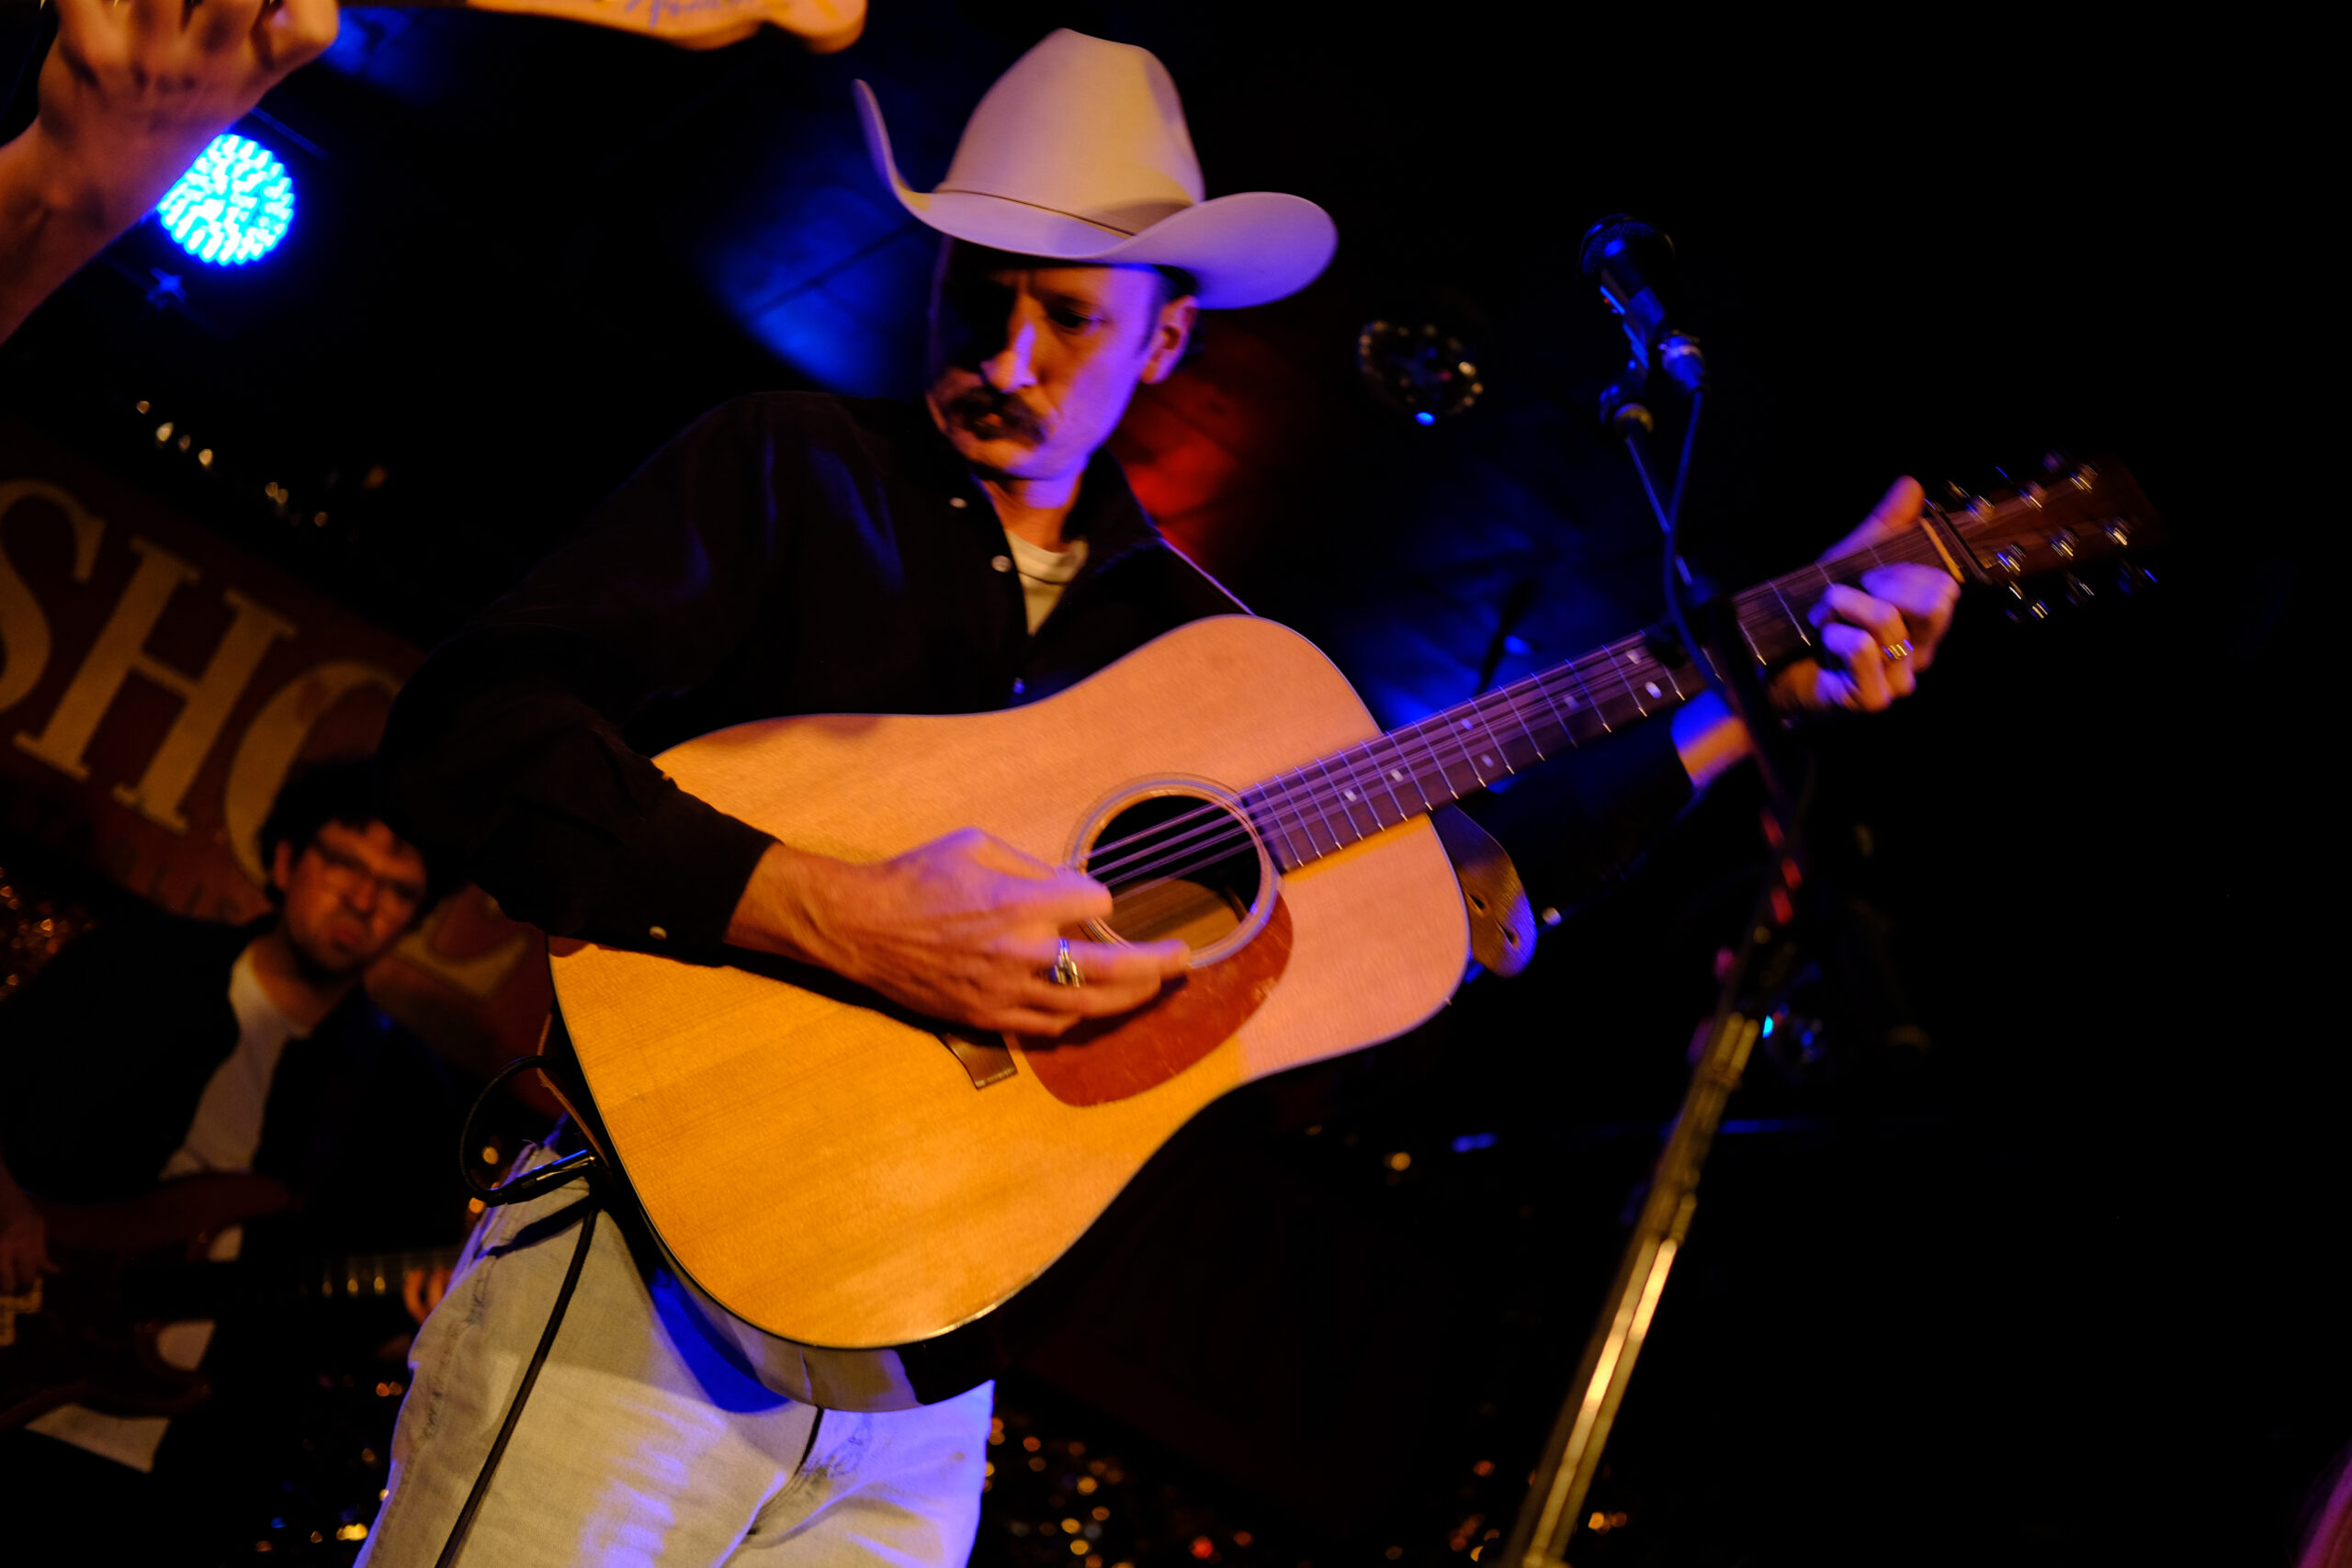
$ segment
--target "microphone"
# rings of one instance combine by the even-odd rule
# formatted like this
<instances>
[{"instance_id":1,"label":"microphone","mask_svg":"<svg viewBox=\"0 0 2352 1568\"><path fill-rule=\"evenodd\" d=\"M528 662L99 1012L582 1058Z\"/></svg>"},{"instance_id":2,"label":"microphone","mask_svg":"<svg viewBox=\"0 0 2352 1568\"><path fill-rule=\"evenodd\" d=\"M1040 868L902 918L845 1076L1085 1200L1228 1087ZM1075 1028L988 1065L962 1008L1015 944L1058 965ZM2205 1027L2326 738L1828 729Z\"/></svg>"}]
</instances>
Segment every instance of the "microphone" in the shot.
<instances>
[{"instance_id":1,"label":"microphone","mask_svg":"<svg viewBox=\"0 0 2352 1568\"><path fill-rule=\"evenodd\" d=\"M1624 388L1610 389L1622 405L1637 396L1656 366L1688 393L1705 389L1705 363L1697 339L1679 325L1673 307L1674 247L1668 235L1630 215L1619 214L1602 220L1587 232L1582 243L1580 265L1583 276L1596 281L1605 302L1622 320L1633 351Z\"/></svg>"}]
</instances>

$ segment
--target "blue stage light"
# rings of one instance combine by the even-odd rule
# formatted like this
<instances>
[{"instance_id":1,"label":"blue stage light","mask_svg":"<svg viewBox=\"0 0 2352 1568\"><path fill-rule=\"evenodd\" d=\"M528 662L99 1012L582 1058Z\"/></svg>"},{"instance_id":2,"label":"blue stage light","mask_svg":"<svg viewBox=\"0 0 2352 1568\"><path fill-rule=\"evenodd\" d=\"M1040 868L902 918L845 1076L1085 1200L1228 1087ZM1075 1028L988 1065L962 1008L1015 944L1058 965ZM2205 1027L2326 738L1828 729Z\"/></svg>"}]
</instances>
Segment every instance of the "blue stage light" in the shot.
<instances>
[{"instance_id":1,"label":"blue stage light","mask_svg":"<svg viewBox=\"0 0 2352 1568\"><path fill-rule=\"evenodd\" d=\"M1436 417L1432 412L1426 411L1419 411L1413 416L1415 423L1427 427L1434 424Z\"/></svg>"},{"instance_id":2,"label":"blue stage light","mask_svg":"<svg viewBox=\"0 0 2352 1568\"><path fill-rule=\"evenodd\" d=\"M215 139L158 205L156 214L164 230L180 247L199 261L224 265L243 265L265 255L286 236L294 215L294 186L288 171L268 149L243 137L226 133Z\"/></svg>"}]
</instances>

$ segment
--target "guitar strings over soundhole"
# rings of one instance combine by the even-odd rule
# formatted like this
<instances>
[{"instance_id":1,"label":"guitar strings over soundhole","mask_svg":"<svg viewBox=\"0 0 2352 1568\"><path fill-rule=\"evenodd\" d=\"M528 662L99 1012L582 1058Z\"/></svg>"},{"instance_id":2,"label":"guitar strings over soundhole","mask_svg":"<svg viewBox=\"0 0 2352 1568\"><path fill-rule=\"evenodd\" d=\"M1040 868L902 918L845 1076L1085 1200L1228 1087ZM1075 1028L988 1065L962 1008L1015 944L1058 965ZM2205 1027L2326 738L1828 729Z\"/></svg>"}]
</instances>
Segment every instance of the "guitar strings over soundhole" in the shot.
<instances>
[{"instance_id":1,"label":"guitar strings over soundhole","mask_svg":"<svg viewBox=\"0 0 2352 1568\"><path fill-rule=\"evenodd\" d=\"M1216 961L1248 942L1271 911L1274 888L1272 863L1244 816L1227 802L1161 784L1133 788L1100 807L1081 836L1077 864L1111 890L1114 907L1107 919L1096 923L1109 938L1136 942L1177 939L1193 949L1195 964Z\"/></svg>"}]
</instances>

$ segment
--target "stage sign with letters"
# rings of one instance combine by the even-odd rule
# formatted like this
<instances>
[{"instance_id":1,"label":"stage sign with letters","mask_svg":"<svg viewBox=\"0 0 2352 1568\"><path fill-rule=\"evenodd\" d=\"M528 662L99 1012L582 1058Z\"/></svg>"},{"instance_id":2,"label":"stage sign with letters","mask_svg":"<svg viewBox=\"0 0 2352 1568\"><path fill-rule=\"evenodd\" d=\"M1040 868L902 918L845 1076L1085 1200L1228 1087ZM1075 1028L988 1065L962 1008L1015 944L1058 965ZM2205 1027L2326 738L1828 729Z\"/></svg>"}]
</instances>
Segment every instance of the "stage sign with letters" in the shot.
<instances>
[{"instance_id":1,"label":"stage sign with letters","mask_svg":"<svg viewBox=\"0 0 2352 1568\"><path fill-rule=\"evenodd\" d=\"M300 761L371 752L400 684L422 660L418 649L21 423L0 418L0 818L10 829L89 863L157 906L233 923L268 909L256 833L282 782ZM380 1003L463 1065L477 1070L534 1048L550 999L541 935L504 917L478 887L451 897L368 977Z\"/></svg>"}]
</instances>

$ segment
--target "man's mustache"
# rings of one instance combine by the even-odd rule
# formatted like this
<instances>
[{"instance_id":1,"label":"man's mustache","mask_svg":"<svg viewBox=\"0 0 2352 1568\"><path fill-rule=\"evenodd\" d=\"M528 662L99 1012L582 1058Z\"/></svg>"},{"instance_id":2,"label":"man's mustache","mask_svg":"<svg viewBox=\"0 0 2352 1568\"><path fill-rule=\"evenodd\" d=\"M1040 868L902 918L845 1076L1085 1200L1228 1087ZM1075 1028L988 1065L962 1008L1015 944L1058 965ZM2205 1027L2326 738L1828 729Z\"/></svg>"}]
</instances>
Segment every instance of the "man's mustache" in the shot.
<instances>
[{"instance_id":1,"label":"man's mustache","mask_svg":"<svg viewBox=\"0 0 2352 1568\"><path fill-rule=\"evenodd\" d=\"M946 412L951 421L969 426L989 421L1002 427L1008 434L1035 441L1043 438L1042 423L1035 413L1013 396L982 385L966 389L949 400Z\"/></svg>"}]
</instances>

